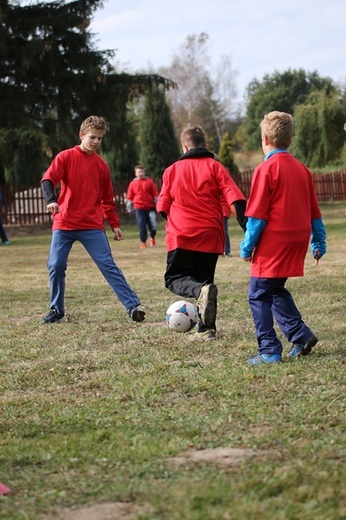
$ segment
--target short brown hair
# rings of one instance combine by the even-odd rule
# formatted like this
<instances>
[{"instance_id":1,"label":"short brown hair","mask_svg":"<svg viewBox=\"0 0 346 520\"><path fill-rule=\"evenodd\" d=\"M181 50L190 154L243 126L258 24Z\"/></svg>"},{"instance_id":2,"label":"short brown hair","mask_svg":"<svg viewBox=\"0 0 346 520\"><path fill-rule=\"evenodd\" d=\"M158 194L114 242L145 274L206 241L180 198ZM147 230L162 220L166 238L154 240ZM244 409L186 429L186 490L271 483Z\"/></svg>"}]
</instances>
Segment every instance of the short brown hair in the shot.
<instances>
[{"instance_id":1,"label":"short brown hair","mask_svg":"<svg viewBox=\"0 0 346 520\"><path fill-rule=\"evenodd\" d=\"M140 164L139 164L135 166L134 169L135 172L140 169L141 170L145 170L144 166Z\"/></svg>"},{"instance_id":2,"label":"short brown hair","mask_svg":"<svg viewBox=\"0 0 346 520\"><path fill-rule=\"evenodd\" d=\"M181 134L181 143L186 145L190 148L197 147L206 147L206 141L205 134L201 126L193 126L192 127L188 127L183 130Z\"/></svg>"},{"instance_id":3,"label":"short brown hair","mask_svg":"<svg viewBox=\"0 0 346 520\"><path fill-rule=\"evenodd\" d=\"M272 111L264 116L263 120L261 121L260 125L262 136L265 135L268 139L269 143L277 148L282 148L287 149L290 145L292 140L293 130L293 119L292 115L284 112L276 111Z\"/></svg>"},{"instance_id":4,"label":"short brown hair","mask_svg":"<svg viewBox=\"0 0 346 520\"><path fill-rule=\"evenodd\" d=\"M105 120L101 117L93 115L92 115L88 117L81 123L80 129L80 133L85 133L89 130L95 129L98 130L102 130L106 133L107 128Z\"/></svg>"}]
</instances>

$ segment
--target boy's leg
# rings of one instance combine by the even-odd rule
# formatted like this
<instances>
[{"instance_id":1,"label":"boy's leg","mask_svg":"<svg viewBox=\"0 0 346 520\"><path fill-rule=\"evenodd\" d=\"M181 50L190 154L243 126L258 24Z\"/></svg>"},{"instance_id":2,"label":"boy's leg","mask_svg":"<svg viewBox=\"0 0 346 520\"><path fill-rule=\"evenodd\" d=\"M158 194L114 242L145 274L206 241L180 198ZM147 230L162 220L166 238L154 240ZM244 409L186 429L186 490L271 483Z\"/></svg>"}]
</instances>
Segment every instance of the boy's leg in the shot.
<instances>
[{"instance_id":1,"label":"boy's leg","mask_svg":"<svg viewBox=\"0 0 346 520\"><path fill-rule=\"evenodd\" d=\"M157 224L156 213L155 209L152 209L147 212L147 222L150 236L152 239L155 238L157 230Z\"/></svg>"},{"instance_id":2,"label":"boy's leg","mask_svg":"<svg viewBox=\"0 0 346 520\"><path fill-rule=\"evenodd\" d=\"M146 242L148 237L147 228L147 221L146 210L136 209L135 212L136 218L136 222L139 230L139 234L141 242L144 243Z\"/></svg>"},{"instance_id":3,"label":"boy's leg","mask_svg":"<svg viewBox=\"0 0 346 520\"><path fill-rule=\"evenodd\" d=\"M310 339L313 334L309 327L304 322L291 294L284 286L286 282L287 278L282 278L273 295L273 304L272 309L274 317L281 330L289 342L296 344L305 343Z\"/></svg>"},{"instance_id":4,"label":"boy's leg","mask_svg":"<svg viewBox=\"0 0 346 520\"><path fill-rule=\"evenodd\" d=\"M178 248L178 249L167 252L167 258L166 271L164 277L165 283L165 287L175 294L184 297L198 299L202 286L208 283L212 283L212 281L200 278L198 270L198 252Z\"/></svg>"},{"instance_id":5,"label":"boy's leg","mask_svg":"<svg viewBox=\"0 0 346 520\"><path fill-rule=\"evenodd\" d=\"M213 307L212 315L207 326L200 317L198 328L198 332L203 332L211 329L216 330L215 320L216 320L217 303L216 299L217 289L213 284L215 271L218 258L218 254L196 252L182 249L177 249L167 253L167 265L165 275L165 287L177 295L198 300L200 296L203 286L210 286L203 290L207 293L205 294L206 306ZM212 301L208 302L208 296L210 288L210 296L213 296Z\"/></svg>"},{"instance_id":6,"label":"boy's leg","mask_svg":"<svg viewBox=\"0 0 346 520\"><path fill-rule=\"evenodd\" d=\"M281 355L282 351L282 345L276 335L274 328L273 315L272 311L273 295L277 285L277 279L250 277L249 294L249 303L254 321L259 354L277 354Z\"/></svg>"},{"instance_id":7,"label":"boy's leg","mask_svg":"<svg viewBox=\"0 0 346 520\"><path fill-rule=\"evenodd\" d=\"M65 311L64 303L65 287L65 281L67 265L67 259L75 239L72 231L53 230L52 235L47 266L49 271L50 289L50 308L56 310L59 315L64 315Z\"/></svg>"},{"instance_id":8,"label":"boy's leg","mask_svg":"<svg viewBox=\"0 0 346 520\"><path fill-rule=\"evenodd\" d=\"M128 312L132 309L140 305L140 301L138 297L127 282L122 272L117 266L114 261L108 240L105 232L101 230L92 229L94 230L87 230L77 231L78 239L83 245L100 270L106 280L116 295L119 300L124 306Z\"/></svg>"}]
</instances>

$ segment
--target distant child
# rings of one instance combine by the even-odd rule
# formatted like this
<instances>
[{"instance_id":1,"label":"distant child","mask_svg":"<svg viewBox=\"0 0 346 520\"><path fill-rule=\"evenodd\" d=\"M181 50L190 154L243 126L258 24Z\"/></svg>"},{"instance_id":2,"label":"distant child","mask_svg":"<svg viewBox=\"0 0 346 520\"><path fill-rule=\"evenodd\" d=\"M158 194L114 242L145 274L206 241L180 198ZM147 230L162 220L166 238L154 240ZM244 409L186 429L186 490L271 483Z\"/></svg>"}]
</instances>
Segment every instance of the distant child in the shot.
<instances>
[{"instance_id":1,"label":"distant child","mask_svg":"<svg viewBox=\"0 0 346 520\"><path fill-rule=\"evenodd\" d=\"M229 234L228 225L231 214L231 210L225 199L221 195L221 203L223 218L225 237L225 243L223 256L226 257L231 257L231 247ZM218 161L219 162L221 162L220 156L214 153L214 159Z\"/></svg>"},{"instance_id":2,"label":"distant child","mask_svg":"<svg viewBox=\"0 0 346 520\"><path fill-rule=\"evenodd\" d=\"M2 193L0 188L0 237L3 245L10 245L10 241L9 241L5 230L3 226L1 210L2 206Z\"/></svg>"},{"instance_id":3,"label":"distant child","mask_svg":"<svg viewBox=\"0 0 346 520\"><path fill-rule=\"evenodd\" d=\"M50 310L42 319L43 323L52 323L64 321L65 311L64 301L65 289L65 280L68 256L75 240L81 242L126 310L133 321L140 322L144 320L145 313L140 307L140 300L128 284L123 274L114 262L104 226L104 219L107 219L113 231L115 240L121 240L123 235L119 225L119 218L115 208L113 188L109 168L106 162L98 155L97 150L101 143L106 129L105 121L97 116L90 116L81 123L79 135L81 144L63 151L56 156L41 180L41 186L47 205L47 209L53 216L52 237L48 261L50 284ZM60 182L60 197L56 197L54 189Z\"/></svg>"},{"instance_id":4,"label":"distant child","mask_svg":"<svg viewBox=\"0 0 346 520\"><path fill-rule=\"evenodd\" d=\"M214 283L214 276L218 258L224 251L225 236L221 203L222 196L236 214L239 224L244 226L245 197L235 183L226 168L214 159L214 154L208 150L204 131L199 125L184 129L181 135L181 142L184 154L174 163L164 171L162 188L157 203L157 209L167 221L166 228L167 263L165 275L165 287L179 296L196 299L199 319L198 330L192 337L194 340L216 340L217 287Z\"/></svg>"},{"instance_id":5,"label":"distant child","mask_svg":"<svg viewBox=\"0 0 346 520\"><path fill-rule=\"evenodd\" d=\"M293 119L291 115L283 112L274 111L267 114L260 124L262 137L262 147L265 155L264 160L254 171L246 213L248 219L246 232L243 241L240 245L240 255L246 261L251 263L251 273L249 289L249 302L254 321L259 353L248 360L249 365L258 365L262 363L276 363L281 361L283 347L274 330L274 317L282 332L292 345L288 355L293 358L309 354L318 340L302 319L291 295L285 286L288 277L296 277L303 276L304 262L310 239L312 252L316 265L326 251L325 231L310 171L287 151L291 143L293 130Z\"/></svg>"},{"instance_id":6,"label":"distant child","mask_svg":"<svg viewBox=\"0 0 346 520\"><path fill-rule=\"evenodd\" d=\"M135 178L130 183L127 192L127 210L130 214L134 209L136 217L136 221L139 231L141 243L140 247L144 250L147 246L148 231L149 229L150 241L150 245L155 248L156 244L156 240L155 238L157 230L156 209L156 204L159 193L157 188L153 180L147 177L143 166L138 164L135 168Z\"/></svg>"},{"instance_id":7,"label":"distant child","mask_svg":"<svg viewBox=\"0 0 346 520\"><path fill-rule=\"evenodd\" d=\"M223 218L225 237L224 253L223 254L224 257L231 257L231 246L229 232L228 227L229 221L231 214L230 207L227 203L223 198L221 198L221 202Z\"/></svg>"}]
</instances>

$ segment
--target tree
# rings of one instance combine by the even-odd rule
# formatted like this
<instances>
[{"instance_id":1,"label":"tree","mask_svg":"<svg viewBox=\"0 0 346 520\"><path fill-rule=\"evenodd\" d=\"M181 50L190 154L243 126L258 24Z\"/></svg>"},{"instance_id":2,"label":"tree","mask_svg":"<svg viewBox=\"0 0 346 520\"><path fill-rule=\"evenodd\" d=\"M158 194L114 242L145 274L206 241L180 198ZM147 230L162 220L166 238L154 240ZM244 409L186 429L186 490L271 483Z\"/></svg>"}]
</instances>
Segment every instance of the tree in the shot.
<instances>
[{"instance_id":1,"label":"tree","mask_svg":"<svg viewBox=\"0 0 346 520\"><path fill-rule=\"evenodd\" d=\"M329 163L336 163L341 155L344 143L344 139L343 126L346 119L346 109L340 102L340 97L336 94L328 94L324 91L314 91L308 97L305 103L296 106L294 114L295 128L294 136L291 150L297 157L311 168L321 168L325 166Z\"/></svg>"},{"instance_id":2,"label":"tree","mask_svg":"<svg viewBox=\"0 0 346 520\"><path fill-rule=\"evenodd\" d=\"M211 147L219 149L223 132L230 130L231 119L238 111L235 102L236 97L235 78L235 73L232 69L230 56L221 56L219 63L212 63L208 53L208 47L209 37L207 33L201 33L197 35L189 35L173 57L170 67L160 68L159 73L170 78L177 84L178 88L167 93L168 102L171 108L172 118L177 136L184 127L191 124L198 124L202 125L206 133L208 141Z\"/></svg>"},{"instance_id":3,"label":"tree","mask_svg":"<svg viewBox=\"0 0 346 520\"><path fill-rule=\"evenodd\" d=\"M97 51L93 42L93 34L87 30L94 11L104 3L100 0L55 0L22 6L14 0L1 0L0 34L0 175L9 183L37 183L52 157L61 149L72 146L77 142L80 122L92 113L104 116L110 126L101 148L109 157L114 177L127 177L129 163L134 159L128 157L135 149L132 127L127 115L127 104L129 99L141 95L153 83L163 84L167 88L171 85L170 81L158 75L140 75L116 74L109 61L114 55L113 51Z\"/></svg>"},{"instance_id":4,"label":"tree","mask_svg":"<svg viewBox=\"0 0 346 520\"><path fill-rule=\"evenodd\" d=\"M140 127L140 143L141 147L140 160L144 166L149 175L155 178L161 177L164 169L178 159L180 151L170 114L168 105L165 98L165 94L162 88L153 84L145 96L144 107Z\"/></svg>"},{"instance_id":5,"label":"tree","mask_svg":"<svg viewBox=\"0 0 346 520\"><path fill-rule=\"evenodd\" d=\"M279 110L293 114L296 105L304 103L311 92L324 90L327 94L335 91L335 87L330 78L322 78L318 76L317 72L307 73L303 70L293 70L289 69L283 73L276 72L271 75L265 75L261 83L256 79L250 83L247 89L247 103L245 128L247 149L256 150L261 144L259 124L265 114L274 110Z\"/></svg>"},{"instance_id":6,"label":"tree","mask_svg":"<svg viewBox=\"0 0 346 520\"><path fill-rule=\"evenodd\" d=\"M232 142L229 138L228 132L223 134L219 154L220 162L226 167L233 176L239 174L239 170L234 160L234 156Z\"/></svg>"}]
</instances>

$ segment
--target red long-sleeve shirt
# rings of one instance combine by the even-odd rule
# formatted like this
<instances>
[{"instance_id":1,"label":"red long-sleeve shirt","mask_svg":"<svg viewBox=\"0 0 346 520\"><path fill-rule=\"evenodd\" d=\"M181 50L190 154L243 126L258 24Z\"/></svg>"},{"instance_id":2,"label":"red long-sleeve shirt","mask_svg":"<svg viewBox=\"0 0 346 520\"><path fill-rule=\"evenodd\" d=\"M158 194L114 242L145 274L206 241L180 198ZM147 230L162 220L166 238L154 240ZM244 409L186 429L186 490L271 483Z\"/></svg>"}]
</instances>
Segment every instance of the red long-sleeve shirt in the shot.
<instances>
[{"instance_id":1,"label":"red long-sleeve shirt","mask_svg":"<svg viewBox=\"0 0 346 520\"><path fill-rule=\"evenodd\" d=\"M107 219L112 229L119 227L120 221L115 208L114 195L109 166L97 153L85 154L78 145L58 153L40 181L50 180L55 188L60 182L61 186L58 202L60 211L53 216L53 230L96 229L105 229L103 219Z\"/></svg>"},{"instance_id":2,"label":"red long-sleeve shirt","mask_svg":"<svg viewBox=\"0 0 346 520\"><path fill-rule=\"evenodd\" d=\"M226 169L217 161L210 157L201 157L197 158L185 158L176 162L166 169L163 175L163 183L157 204L157 211L165 212L168 216L166 227L166 246L168 251L179 248L196 251L220 254L224 252L224 242L225 238L221 202L221 194L229 206L238 200L245 200L244 196Z\"/></svg>"},{"instance_id":3,"label":"red long-sleeve shirt","mask_svg":"<svg viewBox=\"0 0 346 520\"><path fill-rule=\"evenodd\" d=\"M134 209L138 209L149 210L155 208L156 200L159 194L158 190L153 180L147 177L142 178L136 178L131 181L128 188L126 196L128 200L132 201Z\"/></svg>"},{"instance_id":4,"label":"red long-sleeve shirt","mask_svg":"<svg viewBox=\"0 0 346 520\"><path fill-rule=\"evenodd\" d=\"M251 276L258 277L288 277L303 276L304 262L311 235L311 221L320 218L321 214L314 188L311 173L306 167L290 154L286 153L277 153L262 163L255 169L252 180L251 189L246 211L246 216L266 221L266 225L256 246L251 265Z\"/></svg>"}]
</instances>

